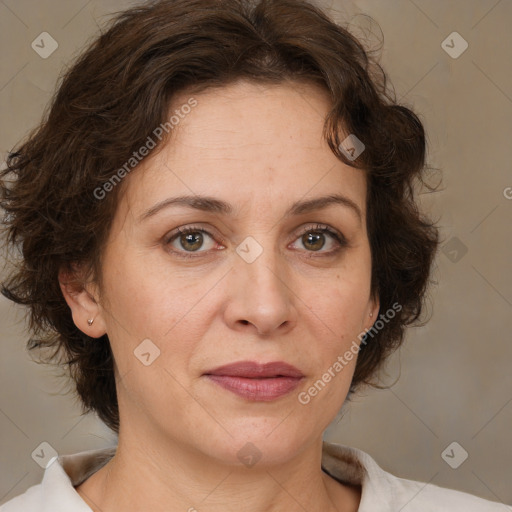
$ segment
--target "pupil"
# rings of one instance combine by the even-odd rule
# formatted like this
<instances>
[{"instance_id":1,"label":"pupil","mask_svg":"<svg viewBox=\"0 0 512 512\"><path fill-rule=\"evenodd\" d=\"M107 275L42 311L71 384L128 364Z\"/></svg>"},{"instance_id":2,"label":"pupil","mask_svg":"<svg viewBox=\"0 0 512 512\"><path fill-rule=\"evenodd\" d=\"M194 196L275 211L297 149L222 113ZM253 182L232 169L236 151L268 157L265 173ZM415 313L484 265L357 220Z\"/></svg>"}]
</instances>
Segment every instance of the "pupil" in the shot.
<instances>
[{"instance_id":1,"label":"pupil","mask_svg":"<svg viewBox=\"0 0 512 512\"><path fill-rule=\"evenodd\" d=\"M189 249L194 250L199 249L202 244L202 236L201 234L196 232L197 233L188 233L183 236L182 235L182 244L186 249L187 247L187 243ZM188 244L190 242L192 245ZM183 242L184 240L185 242L184 244Z\"/></svg>"},{"instance_id":2,"label":"pupil","mask_svg":"<svg viewBox=\"0 0 512 512\"><path fill-rule=\"evenodd\" d=\"M311 240L314 245L316 241L317 242L321 241L321 244L319 246L313 247L314 252L315 251L319 250L323 247L324 243L323 239L319 238L323 236L323 234L321 233L309 233L304 236L306 236L306 240L305 245L310 243L311 242Z\"/></svg>"},{"instance_id":3,"label":"pupil","mask_svg":"<svg viewBox=\"0 0 512 512\"><path fill-rule=\"evenodd\" d=\"M202 244L202 234L197 232L195 233L187 233L181 237L182 245L185 249L187 245L192 251L199 249ZM323 233L318 233L310 232L303 236L303 241L306 245L310 245L313 251L317 251L321 249L324 245L324 240L322 239Z\"/></svg>"}]
</instances>

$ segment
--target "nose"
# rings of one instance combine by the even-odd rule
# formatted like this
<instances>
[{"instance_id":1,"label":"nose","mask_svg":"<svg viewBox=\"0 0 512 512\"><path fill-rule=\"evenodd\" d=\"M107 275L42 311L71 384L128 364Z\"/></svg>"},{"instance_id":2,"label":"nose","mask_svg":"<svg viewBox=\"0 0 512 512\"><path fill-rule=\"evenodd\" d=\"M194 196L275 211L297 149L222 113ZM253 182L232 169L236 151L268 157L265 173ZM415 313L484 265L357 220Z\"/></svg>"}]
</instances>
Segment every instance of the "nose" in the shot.
<instances>
[{"instance_id":1,"label":"nose","mask_svg":"<svg viewBox=\"0 0 512 512\"><path fill-rule=\"evenodd\" d=\"M297 297L293 291L292 275L287 266L285 259L274 250L269 248L263 248L263 252L252 262L236 254L234 260L234 266L229 274L228 293L228 301L225 311L225 320L232 329L240 331L255 330L260 336L282 335L292 329L297 324ZM270 247L271 243L265 246Z\"/></svg>"}]
</instances>

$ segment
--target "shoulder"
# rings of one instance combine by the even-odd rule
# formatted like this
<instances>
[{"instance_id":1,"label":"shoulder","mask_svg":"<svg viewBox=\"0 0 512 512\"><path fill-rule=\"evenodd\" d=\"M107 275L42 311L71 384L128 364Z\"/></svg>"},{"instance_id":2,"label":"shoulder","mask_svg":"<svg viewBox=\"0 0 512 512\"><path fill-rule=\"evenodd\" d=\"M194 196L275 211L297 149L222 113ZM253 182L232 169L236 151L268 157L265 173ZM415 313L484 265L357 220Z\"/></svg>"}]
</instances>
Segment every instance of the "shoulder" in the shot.
<instances>
[{"instance_id":1,"label":"shoulder","mask_svg":"<svg viewBox=\"0 0 512 512\"><path fill-rule=\"evenodd\" d=\"M386 480L389 489L392 493L402 512L450 512L456 510L463 510L466 512L512 512L512 507L499 503L490 501L471 494L451 489L441 487L433 484L405 479L394 476L387 473L388 477Z\"/></svg>"},{"instance_id":2,"label":"shoulder","mask_svg":"<svg viewBox=\"0 0 512 512\"><path fill-rule=\"evenodd\" d=\"M42 510L41 506L42 498L42 483L29 487L22 495L17 496L0 506L0 512L34 512Z\"/></svg>"},{"instance_id":3,"label":"shoulder","mask_svg":"<svg viewBox=\"0 0 512 512\"><path fill-rule=\"evenodd\" d=\"M29 488L22 494L17 496L0 506L0 512L91 512L91 510L75 489L76 486L97 470L109 460L115 452L115 447L91 450L68 455L60 455L46 467L42 482Z\"/></svg>"},{"instance_id":4,"label":"shoulder","mask_svg":"<svg viewBox=\"0 0 512 512\"><path fill-rule=\"evenodd\" d=\"M500 503L494 502L463 492L445 488L432 484L398 477L382 469L372 457L364 451L343 445L323 442L322 467L332 476L341 482L361 485L362 492L359 512L395 512L399 510L403 512L452 512L457 509L466 512L512 512L512 507Z\"/></svg>"}]
</instances>

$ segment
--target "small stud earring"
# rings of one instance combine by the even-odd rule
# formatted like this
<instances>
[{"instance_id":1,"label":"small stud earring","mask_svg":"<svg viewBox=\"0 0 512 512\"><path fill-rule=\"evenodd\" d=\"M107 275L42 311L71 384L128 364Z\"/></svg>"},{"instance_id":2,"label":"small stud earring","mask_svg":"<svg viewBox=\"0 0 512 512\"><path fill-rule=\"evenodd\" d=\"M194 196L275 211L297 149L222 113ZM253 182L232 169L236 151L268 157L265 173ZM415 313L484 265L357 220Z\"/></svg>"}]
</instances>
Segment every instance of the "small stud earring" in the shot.
<instances>
[{"instance_id":1,"label":"small stud earring","mask_svg":"<svg viewBox=\"0 0 512 512\"><path fill-rule=\"evenodd\" d=\"M95 319L88 319L87 322L90 327L93 323L95 321L93 320Z\"/></svg>"},{"instance_id":2,"label":"small stud earring","mask_svg":"<svg viewBox=\"0 0 512 512\"><path fill-rule=\"evenodd\" d=\"M372 317L373 315L373 313L369 313L369 316Z\"/></svg>"}]
</instances>

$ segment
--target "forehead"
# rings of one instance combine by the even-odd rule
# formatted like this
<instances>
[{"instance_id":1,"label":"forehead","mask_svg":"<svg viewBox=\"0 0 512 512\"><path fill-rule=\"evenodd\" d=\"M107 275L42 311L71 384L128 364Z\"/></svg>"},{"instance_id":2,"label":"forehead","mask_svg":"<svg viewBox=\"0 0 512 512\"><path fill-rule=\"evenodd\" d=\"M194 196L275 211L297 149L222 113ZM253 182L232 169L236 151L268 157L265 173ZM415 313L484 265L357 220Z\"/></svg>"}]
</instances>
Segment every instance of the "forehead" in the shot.
<instances>
[{"instance_id":1,"label":"forehead","mask_svg":"<svg viewBox=\"0 0 512 512\"><path fill-rule=\"evenodd\" d=\"M275 202L293 203L302 198L338 193L348 196L365 212L366 180L364 171L347 166L333 154L322 135L323 123L330 106L328 92L315 85L290 83L265 85L242 81L220 88L209 89L197 94L183 92L174 98L168 115L174 119L173 128L168 139L155 155L149 155L128 178L127 191L132 207L139 211L150 203L160 201L171 195L193 194L215 196L235 205L257 202L264 210ZM191 98L195 101L195 107L181 110L182 105L191 104Z\"/></svg>"}]
</instances>

